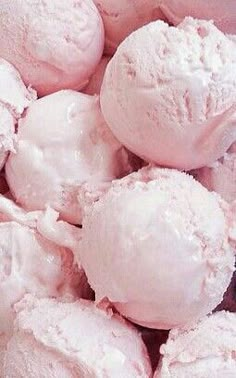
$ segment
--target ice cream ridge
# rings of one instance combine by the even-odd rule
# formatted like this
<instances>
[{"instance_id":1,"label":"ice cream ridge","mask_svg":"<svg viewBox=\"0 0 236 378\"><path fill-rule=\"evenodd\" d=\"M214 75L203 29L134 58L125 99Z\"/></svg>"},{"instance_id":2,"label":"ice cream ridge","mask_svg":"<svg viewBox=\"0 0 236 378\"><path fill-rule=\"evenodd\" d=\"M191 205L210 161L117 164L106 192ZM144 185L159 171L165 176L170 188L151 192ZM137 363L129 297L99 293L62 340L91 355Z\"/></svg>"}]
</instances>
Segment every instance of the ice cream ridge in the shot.
<instances>
[{"instance_id":1,"label":"ice cream ridge","mask_svg":"<svg viewBox=\"0 0 236 378\"><path fill-rule=\"evenodd\" d=\"M236 1L130 0L0 0L0 378L236 378L236 8Z\"/></svg>"}]
</instances>

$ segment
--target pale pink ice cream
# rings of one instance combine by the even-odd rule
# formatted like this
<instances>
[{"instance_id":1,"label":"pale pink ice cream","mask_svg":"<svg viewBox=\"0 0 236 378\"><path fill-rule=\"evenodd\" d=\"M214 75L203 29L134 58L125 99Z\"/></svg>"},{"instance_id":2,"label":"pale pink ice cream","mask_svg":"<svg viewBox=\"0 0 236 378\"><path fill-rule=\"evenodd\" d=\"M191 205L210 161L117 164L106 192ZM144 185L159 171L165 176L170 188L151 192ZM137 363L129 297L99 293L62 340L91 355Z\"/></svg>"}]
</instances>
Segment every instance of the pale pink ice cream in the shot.
<instances>
[{"instance_id":1,"label":"pale pink ice cream","mask_svg":"<svg viewBox=\"0 0 236 378\"><path fill-rule=\"evenodd\" d=\"M145 160L165 166L188 170L201 167L212 163L222 156L236 139L236 51L234 42L217 29L211 22L187 18L177 27L171 27L161 21L153 22L131 34L120 46L107 67L101 91L101 106L104 117L114 134L126 147Z\"/></svg>"},{"instance_id":2,"label":"pale pink ice cream","mask_svg":"<svg viewBox=\"0 0 236 378\"><path fill-rule=\"evenodd\" d=\"M50 95L39 100L30 106L26 115L19 123L16 152L11 154L6 165L6 175L9 186L17 202L28 210L44 209L48 205L58 211L64 220L76 224L82 221L80 204L78 200L78 194L82 185L88 182L98 185L129 173L132 169L130 155L120 143L113 136L106 124L100 110L99 97L82 94L74 91L66 90Z\"/></svg>"},{"instance_id":3,"label":"pale pink ice cream","mask_svg":"<svg viewBox=\"0 0 236 378\"><path fill-rule=\"evenodd\" d=\"M164 19L164 16L159 7L159 0L94 0L95 3L103 19L105 30L105 52L109 54L114 53L119 44L133 31L154 20L160 19Z\"/></svg>"},{"instance_id":4,"label":"pale pink ice cream","mask_svg":"<svg viewBox=\"0 0 236 378\"><path fill-rule=\"evenodd\" d=\"M210 166L201 168L193 172L194 177L203 185L210 191L214 191L220 194L226 201L231 202L236 200L236 142L220 159L215 162Z\"/></svg>"},{"instance_id":5,"label":"pale pink ice cream","mask_svg":"<svg viewBox=\"0 0 236 378\"><path fill-rule=\"evenodd\" d=\"M16 69L9 63L3 59L0 58L0 169L2 169L8 155L9 151L14 151L15 129L15 124L18 118L22 115L23 111L27 108L32 101L36 99L36 92L29 88L27 89L22 81L20 76Z\"/></svg>"},{"instance_id":6,"label":"pale pink ice cream","mask_svg":"<svg viewBox=\"0 0 236 378\"><path fill-rule=\"evenodd\" d=\"M112 186L87 212L83 222L82 237L77 254L86 273L90 284L95 291L97 303L105 297L113 303L120 313L136 323L153 328L168 329L190 323L212 311L220 303L229 284L234 270L234 252L229 238L230 229L222 201L217 195L209 192L189 175L175 170L147 167L120 180L114 181Z\"/></svg>"},{"instance_id":7,"label":"pale pink ice cream","mask_svg":"<svg viewBox=\"0 0 236 378\"><path fill-rule=\"evenodd\" d=\"M235 0L169 0L160 0L160 7L163 12L167 18L170 22L176 25L180 23L186 16L191 16L195 18L210 20L213 20L218 28L224 32L234 34L236 34L236 5Z\"/></svg>"},{"instance_id":8,"label":"pale pink ice cream","mask_svg":"<svg viewBox=\"0 0 236 378\"><path fill-rule=\"evenodd\" d=\"M14 304L21 300L26 293L31 293L39 297L57 297L65 295L71 295L75 297L90 295L90 291L83 271L80 266L75 263L73 254L72 252L80 237L79 231L76 227L69 225L62 221L57 221L57 217L51 209L45 212L26 213L11 201L0 195L0 232L1 236L0 241L0 296L1 300L0 313L0 334L7 334L11 333L13 320L15 315L13 308Z\"/></svg>"},{"instance_id":9,"label":"pale pink ice cream","mask_svg":"<svg viewBox=\"0 0 236 378\"><path fill-rule=\"evenodd\" d=\"M1 21L0 28L1 39L0 56L9 61L18 69L27 85L32 84L41 96L65 88L77 89L83 86L95 69L102 55L104 43L104 30L102 20L92 0L41 0L37 1L27 0L16 0L12 1L1 0L0 17Z\"/></svg>"},{"instance_id":10,"label":"pale pink ice cream","mask_svg":"<svg viewBox=\"0 0 236 378\"><path fill-rule=\"evenodd\" d=\"M59 302L55 300L45 299L37 300L27 296L18 306L18 315L15 323L14 334L8 345L4 367L4 377L31 378L86 378L102 378L106 377L119 378L151 378L152 374L149 360L146 349L138 332L121 318L110 311L105 311L97 308L94 303L81 300L73 303Z\"/></svg>"},{"instance_id":11,"label":"pale pink ice cream","mask_svg":"<svg viewBox=\"0 0 236 378\"><path fill-rule=\"evenodd\" d=\"M83 93L90 95L100 94L101 87L103 79L107 65L109 62L111 58L107 56L104 56L101 60L97 67L95 72L94 73L91 77L87 86L83 89Z\"/></svg>"},{"instance_id":12,"label":"pale pink ice cream","mask_svg":"<svg viewBox=\"0 0 236 378\"><path fill-rule=\"evenodd\" d=\"M236 314L222 311L209 316L203 319L189 330L181 329L175 329L171 330L166 344L161 347L161 352L163 356L162 360L153 378L224 378L231 378L235 377L236 367Z\"/></svg>"}]
</instances>

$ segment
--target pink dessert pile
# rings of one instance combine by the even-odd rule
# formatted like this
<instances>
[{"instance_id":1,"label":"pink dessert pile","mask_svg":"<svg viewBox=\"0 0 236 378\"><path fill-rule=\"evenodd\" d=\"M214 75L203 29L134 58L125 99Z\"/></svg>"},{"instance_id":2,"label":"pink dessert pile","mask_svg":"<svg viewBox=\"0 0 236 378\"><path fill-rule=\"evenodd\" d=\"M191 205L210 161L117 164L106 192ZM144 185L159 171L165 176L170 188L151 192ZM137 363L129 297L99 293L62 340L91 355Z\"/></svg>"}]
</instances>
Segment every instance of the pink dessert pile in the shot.
<instances>
[{"instance_id":1,"label":"pink dessert pile","mask_svg":"<svg viewBox=\"0 0 236 378\"><path fill-rule=\"evenodd\" d=\"M0 366L0 378L236 378L236 272L235 267L236 245L236 1L133 0L0 0Z\"/></svg>"}]
</instances>

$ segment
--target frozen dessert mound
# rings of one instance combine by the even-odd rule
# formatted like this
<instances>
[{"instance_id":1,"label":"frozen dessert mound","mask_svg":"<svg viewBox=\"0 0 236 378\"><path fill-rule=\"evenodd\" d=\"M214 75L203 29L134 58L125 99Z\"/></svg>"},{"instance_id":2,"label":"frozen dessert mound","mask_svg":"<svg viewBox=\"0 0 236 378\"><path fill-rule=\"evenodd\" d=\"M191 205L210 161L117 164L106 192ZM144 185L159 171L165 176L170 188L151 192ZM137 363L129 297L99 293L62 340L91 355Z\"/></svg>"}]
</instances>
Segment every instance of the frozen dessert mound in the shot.
<instances>
[{"instance_id":1,"label":"frozen dessert mound","mask_svg":"<svg viewBox=\"0 0 236 378\"><path fill-rule=\"evenodd\" d=\"M236 34L236 14L235 1L233 0L221 1L223 0L187 0L189 1L181 0L159 0L160 8L165 15L169 21L175 25L179 24L186 16L191 16L194 18L209 20L213 20L217 27L225 33Z\"/></svg>"},{"instance_id":2,"label":"frozen dessert mound","mask_svg":"<svg viewBox=\"0 0 236 378\"><path fill-rule=\"evenodd\" d=\"M236 139L236 51L234 42L215 27L212 22L187 18L175 28L161 21L151 23L132 33L119 47L107 67L101 90L101 107L105 120L118 140L130 150L145 160L166 167L190 170L211 164L223 155Z\"/></svg>"},{"instance_id":3,"label":"frozen dessert mound","mask_svg":"<svg viewBox=\"0 0 236 378\"><path fill-rule=\"evenodd\" d=\"M34 87L41 96L63 89L79 89L83 87L93 73L102 56L104 44L104 29L102 20L97 9L92 0L41 0L37 1L27 0L16 0L12 1L2 0L0 14L1 22L0 29L1 37L0 56L13 64L19 71L25 83Z\"/></svg>"},{"instance_id":4,"label":"frozen dessert mound","mask_svg":"<svg viewBox=\"0 0 236 378\"><path fill-rule=\"evenodd\" d=\"M61 297L69 295L74 298L84 297L90 299L91 292L85 276L84 272L79 263L75 262L73 253L74 249L80 238L80 230L62 221L57 220L58 216L53 210L49 209L45 212L40 211L32 213L27 213L8 199L0 196L0 232L2 236L0 243L0 295L1 299L0 320L0 334L10 334L12 331L13 321L15 314L13 307L25 294L30 293L39 297ZM47 232L44 231L47 224Z\"/></svg>"},{"instance_id":5,"label":"frozen dessert mound","mask_svg":"<svg viewBox=\"0 0 236 378\"><path fill-rule=\"evenodd\" d=\"M152 374L149 360L146 349L138 332L120 317L99 309L91 302L82 300L75 302L61 302L51 299L44 299L38 300L27 295L17 306L18 313L15 323L14 334L8 345L5 359L4 370L5 376L22 378L26 376L30 378L40 378L57 377L70 378L79 377L84 378L102 377L151 378Z\"/></svg>"},{"instance_id":6,"label":"frozen dessert mound","mask_svg":"<svg viewBox=\"0 0 236 378\"><path fill-rule=\"evenodd\" d=\"M191 323L210 312L220 303L229 284L234 270L234 251L230 241L230 227L227 210L219 196L209 192L189 175L175 170L152 167L146 167L120 180L113 181L111 187L90 207L85 216L78 250L76 254L81 262L91 286L95 292L97 302L106 297L113 303L120 313L134 322L150 328L167 329Z\"/></svg>"},{"instance_id":7,"label":"frozen dessert mound","mask_svg":"<svg viewBox=\"0 0 236 378\"><path fill-rule=\"evenodd\" d=\"M160 351L163 356L160 364L153 378L209 378L234 377L236 369L236 314L222 311L204 318L198 323L188 330L184 329L175 329L171 330L166 344L162 345Z\"/></svg>"},{"instance_id":8,"label":"frozen dessert mound","mask_svg":"<svg viewBox=\"0 0 236 378\"><path fill-rule=\"evenodd\" d=\"M82 210L78 198L81 187L87 183L99 185L109 182L116 178L124 176L133 170L133 161L129 153L112 134L107 126L101 113L98 96L90 96L70 90L64 90L38 100L30 106L24 118L20 119L17 137L16 152L11 153L6 165L6 176L8 184L15 200L28 211L43 210L48 205L60 213L62 219L74 224L82 224Z\"/></svg>"}]
</instances>

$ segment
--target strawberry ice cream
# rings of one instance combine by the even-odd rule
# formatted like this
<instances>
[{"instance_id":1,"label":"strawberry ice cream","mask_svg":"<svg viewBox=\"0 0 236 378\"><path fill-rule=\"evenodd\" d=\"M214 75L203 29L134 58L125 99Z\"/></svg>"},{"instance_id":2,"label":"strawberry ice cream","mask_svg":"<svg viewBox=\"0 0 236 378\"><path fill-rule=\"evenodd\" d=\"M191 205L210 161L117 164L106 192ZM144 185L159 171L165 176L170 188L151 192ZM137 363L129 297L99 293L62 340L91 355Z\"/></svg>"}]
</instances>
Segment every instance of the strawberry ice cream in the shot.
<instances>
[{"instance_id":1,"label":"strawberry ice cream","mask_svg":"<svg viewBox=\"0 0 236 378\"><path fill-rule=\"evenodd\" d=\"M171 27L162 21L153 22L131 34L121 45L107 67L101 91L101 106L104 117L116 137L129 149L145 160L165 166L188 170L201 167L212 163L223 155L236 139L236 51L234 42L217 29L211 22L187 18L177 27Z\"/></svg>"},{"instance_id":2,"label":"strawberry ice cream","mask_svg":"<svg viewBox=\"0 0 236 378\"><path fill-rule=\"evenodd\" d=\"M105 56L104 56L98 65L95 72L94 73L91 77L87 86L83 89L83 93L90 95L100 94L101 87L103 79L108 62L109 64L110 58L111 57Z\"/></svg>"},{"instance_id":3,"label":"strawberry ice cream","mask_svg":"<svg viewBox=\"0 0 236 378\"><path fill-rule=\"evenodd\" d=\"M231 378L235 377L236 367L236 314L226 312L222 311L205 318L189 330L181 329L175 329L170 332L169 337L166 344L161 347L161 352L163 356L162 360L153 378L222 378L224 377Z\"/></svg>"},{"instance_id":4,"label":"strawberry ice cream","mask_svg":"<svg viewBox=\"0 0 236 378\"><path fill-rule=\"evenodd\" d=\"M16 69L13 66L3 59L0 58L0 169L2 169L7 157L9 151L14 151L15 128L15 124L17 120L22 114L25 108L27 108L32 101L36 99L36 94L31 88L27 89L22 81L20 76Z\"/></svg>"},{"instance_id":5,"label":"strawberry ice cream","mask_svg":"<svg viewBox=\"0 0 236 378\"><path fill-rule=\"evenodd\" d=\"M27 0L16 0L12 1L1 0L0 15L1 20L0 27L1 42L0 47L0 56L12 63L20 72L25 83L33 85L41 96L64 88L79 89L84 85L95 69L102 55L104 43L104 35L103 24L99 13L92 0L41 0L37 1Z\"/></svg>"},{"instance_id":6,"label":"strawberry ice cream","mask_svg":"<svg viewBox=\"0 0 236 378\"><path fill-rule=\"evenodd\" d=\"M55 377L72 378L76 377L97 378L109 377L116 378L152 378L151 368L146 349L138 332L121 318L110 311L106 312L97 308L92 302L82 300L72 303L67 302L61 303L55 300L45 299L37 300L27 296L17 307L18 315L15 323L14 334L8 345L4 367L4 377L31 378L44 378Z\"/></svg>"},{"instance_id":7,"label":"strawberry ice cream","mask_svg":"<svg viewBox=\"0 0 236 378\"><path fill-rule=\"evenodd\" d=\"M191 16L195 18L210 20L213 20L218 28L224 32L234 34L236 34L236 5L235 0L186 0L160 0L160 7L163 12L167 18L170 22L176 25L180 23L186 16Z\"/></svg>"},{"instance_id":8,"label":"strawberry ice cream","mask_svg":"<svg viewBox=\"0 0 236 378\"><path fill-rule=\"evenodd\" d=\"M94 0L101 15L104 23L105 31L105 49L106 53L110 54L114 53L119 44L133 31L154 20L165 18L159 8L159 0Z\"/></svg>"},{"instance_id":9,"label":"strawberry ice cream","mask_svg":"<svg viewBox=\"0 0 236 378\"><path fill-rule=\"evenodd\" d=\"M0 378L236 378L236 65L236 0L0 0Z\"/></svg>"},{"instance_id":10,"label":"strawberry ice cream","mask_svg":"<svg viewBox=\"0 0 236 378\"><path fill-rule=\"evenodd\" d=\"M173 170L147 167L113 183L112 187L88 210L83 222L82 239L77 254L87 275L89 283L95 291L97 303L106 296L115 306L119 312L134 322L151 328L168 329L190 323L209 313L220 303L229 284L234 270L234 252L229 242L229 226L219 197L209 192L189 175Z\"/></svg>"},{"instance_id":11,"label":"strawberry ice cream","mask_svg":"<svg viewBox=\"0 0 236 378\"><path fill-rule=\"evenodd\" d=\"M90 96L73 91L68 90L58 92L36 101L28 110L27 114L19 123L19 127L16 148L16 153L11 153L6 166L6 175L9 186L17 202L28 210L44 209L48 205L58 211L63 219L74 224L81 224L81 209L78 200L78 194L82 185L88 182L98 185L129 173L132 169L130 161L130 156L123 146L113 137L102 116L99 104L99 98Z\"/></svg>"},{"instance_id":12,"label":"strawberry ice cream","mask_svg":"<svg viewBox=\"0 0 236 378\"><path fill-rule=\"evenodd\" d=\"M39 297L59 297L67 294L77 297L89 295L90 291L86 282L84 272L79 266L75 264L73 255L69 247L73 248L77 242L79 237L77 229L61 221L57 222L51 215L43 212L26 213L9 200L1 196L0 199L0 231L1 235L0 242L0 296L1 300L0 313L0 333L6 335L11 332L13 319L15 315L13 309L13 305L19 301L26 293L32 293ZM43 229L44 222L48 223L46 238ZM55 236L58 232L57 243ZM51 240L50 240L50 228L51 230Z\"/></svg>"},{"instance_id":13,"label":"strawberry ice cream","mask_svg":"<svg viewBox=\"0 0 236 378\"><path fill-rule=\"evenodd\" d=\"M194 177L203 185L210 191L214 191L220 194L226 201L231 202L236 200L236 142L220 159L215 162L210 166L201 168L193 172Z\"/></svg>"}]
</instances>

